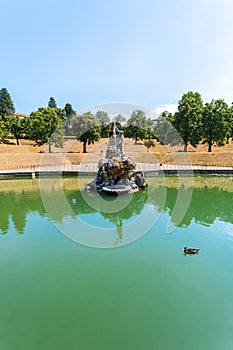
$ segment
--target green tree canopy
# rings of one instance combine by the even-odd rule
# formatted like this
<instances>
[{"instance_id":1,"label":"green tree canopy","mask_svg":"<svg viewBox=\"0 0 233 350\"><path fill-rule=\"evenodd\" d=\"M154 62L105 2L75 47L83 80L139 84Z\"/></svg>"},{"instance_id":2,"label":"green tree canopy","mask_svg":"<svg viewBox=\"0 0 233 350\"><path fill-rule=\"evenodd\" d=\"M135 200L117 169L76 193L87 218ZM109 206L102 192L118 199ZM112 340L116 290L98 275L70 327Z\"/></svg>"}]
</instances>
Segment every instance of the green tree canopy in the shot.
<instances>
[{"instance_id":1,"label":"green tree canopy","mask_svg":"<svg viewBox=\"0 0 233 350\"><path fill-rule=\"evenodd\" d=\"M19 145L19 141L22 136L25 132L26 131L25 126L26 128L24 119L20 119L19 117L15 115L11 115L10 117L9 115L5 121L5 124L8 131L12 134L13 134L16 140L17 145Z\"/></svg>"},{"instance_id":2,"label":"green tree canopy","mask_svg":"<svg viewBox=\"0 0 233 350\"><path fill-rule=\"evenodd\" d=\"M156 145L154 140L152 139L148 139L144 140L144 145L147 149L148 152L151 147L155 147L155 145Z\"/></svg>"},{"instance_id":3,"label":"green tree canopy","mask_svg":"<svg viewBox=\"0 0 233 350\"><path fill-rule=\"evenodd\" d=\"M101 130L101 127L98 119L95 117L89 112L87 112L72 119L72 134L76 136L77 140L81 141L83 144L83 153L87 153L87 151L86 146L99 140L101 136L100 134Z\"/></svg>"},{"instance_id":4,"label":"green tree canopy","mask_svg":"<svg viewBox=\"0 0 233 350\"><path fill-rule=\"evenodd\" d=\"M57 108L48 107L47 108L53 109L56 112L57 116L62 120L60 121L64 121L65 119L65 110L63 108L55 107ZM43 110L47 107L39 107L38 110L39 111L45 111Z\"/></svg>"},{"instance_id":5,"label":"green tree canopy","mask_svg":"<svg viewBox=\"0 0 233 350\"><path fill-rule=\"evenodd\" d=\"M62 122L61 120L57 114L55 109L51 108L39 108L39 110L31 113L29 119L29 123L28 138L36 142L36 144L40 146L48 142L49 142L50 138L55 131L55 130L61 126Z\"/></svg>"},{"instance_id":6,"label":"green tree canopy","mask_svg":"<svg viewBox=\"0 0 233 350\"><path fill-rule=\"evenodd\" d=\"M177 131L174 127L173 125L174 121L174 117L172 113L165 111L163 111L158 118L153 124L154 130L154 134L157 139L160 143L164 145L169 145L167 144L173 145L178 144L182 142L181 138Z\"/></svg>"},{"instance_id":7,"label":"green tree canopy","mask_svg":"<svg viewBox=\"0 0 233 350\"><path fill-rule=\"evenodd\" d=\"M101 126L101 137L109 137L109 134L111 130L110 119L110 118L107 112L103 111L97 111L95 115L97 119L98 119Z\"/></svg>"},{"instance_id":8,"label":"green tree canopy","mask_svg":"<svg viewBox=\"0 0 233 350\"><path fill-rule=\"evenodd\" d=\"M62 125L59 125L52 134L50 138L49 139L48 143L49 147L49 153L51 153L51 145L55 145L55 147L63 147L64 143L64 130Z\"/></svg>"},{"instance_id":9,"label":"green tree canopy","mask_svg":"<svg viewBox=\"0 0 233 350\"><path fill-rule=\"evenodd\" d=\"M75 118L76 112L70 103L66 103L65 107L64 108L64 113L63 124L65 129L65 133L66 135L70 135L71 131L71 121L74 116Z\"/></svg>"},{"instance_id":10,"label":"green tree canopy","mask_svg":"<svg viewBox=\"0 0 233 350\"><path fill-rule=\"evenodd\" d=\"M6 137L7 133L6 126L5 128L5 123L3 121L1 117L0 118L0 138L2 138Z\"/></svg>"},{"instance_id":11,"label":"green tree canopy","mask_svg":"<svg viewBox=\"0 0 233 350\"><path fill-rule=\"evenodd\" d=\"M52 97L50 97L48 104L48 108L57 108L57 104L54 98Z\"/></svg>"},{"instance_id":12,"label":"green tree canopy","mask_svg":"<svg viewBox=\"0 0 233 350\"><path fill-rule=\"evenodd\" d=\"M65 107L64 108L66 115L67 119L69 117L71 118L75 116L76 115L76 111L75 111L70 103L66 103Z\"/></svg>"},{"instance_id":13,"label":"green tree canopy","mask_svg":"<svg viewBox=\"0 0 233 350\"><path fill-rule=\"evenodd\" d=\"M127 125L125 129L125 136L128 137L132 138L135 140L135 144L136 144L138 140L142 140L147 139L149 134L153 131L151 127L149 119L148 121L144 112L140 110L135 110L130 117L127 122Z\"/></svg>"},{"instance_id":14,"label":"green tree canopy","mask_svg":"<svg viewBox=\"0 0 233 350\"><path fill-rule=\"evenodd\" d=\"M230 111L228 123L228 139L231 138L233 138L233 102L230 108Z\"/></svg>"},{"instance_id":15,"label":"green tree canopy","mask_svg":"<svg viewBox=\"0 0 233 350\"><path fill-rule=\"evenodd\" d=\"M2 88L0 91L0 115L4 121L6 117L14 113L15 111L14 103L13 102L9 93L6 88Z\"/></svg>"},{"instance_id":16,"label":"green tree canopy","mask_svg":"<svg viewBox=\"0 0 233 350\"><path fill-rule=\"evenodd\" d=\"M122 127L122 125L126 120L126 118L120 114L119 114L115 116L114 119L116 124L120 124Z\"/></svg>"},{"instance_id":17,"label":"green tree canopy","mask_svg":"<svg viewBox=\"0 0 233 350\"><path fill-rule=\"evenodd\" d=\"M201 96L198 92L189 91L188 93L184 94L178 104L178 112L176 112L174 116L174 120L173 124L176 129L180 135L182 142L184 145L184 151L188 151L187 150L188 143L195 147L201 139L202 135L202 126L201 122L202 120L203 104Z\"/></svg>"},{"instance_id":18,"label":"green tree canopy","mask_svg":"<svg viewBox=\"0 0 233 350\"><path fill-rule=\"evenodd\" d=\"M110 122L110 118L107 112L103 111L97 111L95 115L97 119L98 119L101 126L107 126Z\"/></svg>"},{"instance_id":19,"label":"green tree canopy","mask_svg":"<svg viewBox=\"0 0 233 350\"><path fill-rule=\"evenodd\" d=\"M228 136L230 110L227 104L221 99L216 100L212 100L210 103L206 103L203 112L203 116L202 120L203 126L203 134L204 142L208 144L208 152L212 152L212 145L216 142L218 146L223 146Z\"/></svg>"},{"instance_id":20,"label":"green tree canopy","mask_svg":"<svg viewBox=\"0 0 233 350\"><path fill-rule=\"evenodd\" d=\"M64 108L59 108L58 106L55 110L57 114L63 123L64 123L64 122L66 119L66 113Z\"/></svg>"}]
</instances>

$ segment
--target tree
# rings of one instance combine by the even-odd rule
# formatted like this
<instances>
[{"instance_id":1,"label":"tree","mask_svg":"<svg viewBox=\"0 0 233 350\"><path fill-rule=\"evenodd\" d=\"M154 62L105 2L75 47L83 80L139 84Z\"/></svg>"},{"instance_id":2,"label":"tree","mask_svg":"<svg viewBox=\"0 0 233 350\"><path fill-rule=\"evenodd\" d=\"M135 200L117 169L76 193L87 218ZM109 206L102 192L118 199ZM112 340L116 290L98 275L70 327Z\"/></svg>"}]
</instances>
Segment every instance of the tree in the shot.
<instances>
[{"instance_id":1,"label":"tree","mask_svg":"<svg viewBox=\"0 0 233 350\"><path fill-rule=\"evenodd\" d=\"M64 117L63 124L65 128L65 131L67 135L70 135L71 123L71 119L76 115L76 111L75 111L70 103L66 103L66 104L64 108L64 113L65 111Z\"/></svg>"},{"instance_id":2,"label":"tree","mask_svg":"<svg viewBox=\"0 0 233 350\"><path fill-rule=\"evenodd\" d=\"M25 124L23 121L23 119L21 119L17 116L13 115L9 116L8 116L5 122L7 130L12 134L13 134L16 140L16 144L19 145L19 141L21 137L22 139L22 135L25 131Z\"/></svg>"},{"instance_id":3,"label":"tree","mask_svg":"<svg viewBox=\"0 0 233 350\"><path fill-rule=\"evenodd\" d=\"M101 137L109 137L110 127L110 118L107 113L108 112L101 111L97 111L95 115L97 119L98 119L101 126Z\"/></svg>"},{"instance_id":4,"label":"tree","mask_svg":"<svg viewBox=\"0 0 233 350\"><path fill-rule=\"evenodd\" d=\"M52 108L56 113L56 115L60 118L62 122L65 120L65 110L62 108L56 107L58 108ZM46 107L42 107L38 108L39 113L41 111L43 112ZM52 109L49 107L47 107L47 109Z\"/></svg>"},{"instance_id":5,"label":"tree","mask_svg":"<svg viewBox=\"0 0 233 350\"><path fill-rule=\"evenodd\" d=\"M31 113L29 119L29 128L27 137L32 140L36 142L36 144L40 146L50 141L50 139L54 132L61 126L62 122L58 115L57 114L55 109L51 108L39 108L38 111L34 112Z\"/></svg>"},{"instance_id":6,"label":"tree","mask_svg":"<svg viewBox=\"0 0 233 350\"><path fill-rule=\"evenodd\" d=\"M72 131L76 138L83 143L83 153L87 153L87 149L86 148L87 144L90 145L91 143L94 144L94 142L99 140L100 138L101 127L98 119L95 117L89 112L88 112L81 115L74 118L73 117L72 124Z\"/></svg>"},{"instance_id":7,"label":"tree","mask_svg":"<svg viewBox=\"0 0 233 350\"><path fill-rule=\"evenodd\" d=\"M58 106L55 110L58 116L61 120L63 122L65 121L66 117L66 113L64 108L59 108Z\"/></svg>"},{"instance_id":8,"label":"tree","mask_svg":"<svg viewBox=\"0 0 233 350\"><path fill-rule=\"evenodd\" d=\"M149 150L149 148L154 147L155 147L155 143L154 140L150 139L148 139L144 141L144 146L147 147L147 153Z\"/></svg>"},{"instance_id":9,"label":"tree","mask_svg":"<svg viewBox=\"0 0 233 350\"><path fill-rule=\"evenodd\" d=\"M114 117L115 123L118 124L122 125L122 122L123 124L126 120L126 118L120 114L118 114L118 115Z\"/></svg>"},{"instance_id":10,"label":"tree","mask_svg":"<svg viewBox=\"0 0 233 350\"><path fill-rule=\"evenodd\" d=\"M6 137L7 133L6 126L5 128L5 123L3 122L1 116L0 118L0 138L2 138Z\"/></svg>"},{"instance_id":11,"label":"tree","mask_svg":"<svg viewBox=\"0 0 233 350\"><path fill-rule=\"evenodd\" d=\"M57 104L54 98L52 97L50 97L48 104L48 108L57 108Z\"/></svg>"},{"instance_id":12,"label":"tree","mask_svg":"<svg viewBox=\"0 0 233 350\"><path fill-rule=\"evenodd\" d=\"M0 91L0 116L1 116L3 121L4 121L6 117L14 113L15 111L14 103L13 102L9 93L6 88L2 88Z\"/></svg>"},{"instance_id":13,"label":"tree","mask_svg":"<svg viewBox=\"0 0 233 350\"><path fill-rule=\"evenodd\" d=\"M174 121L174 117L172 113L165 111L163 111L158 118L154 123L153 128L154 126L154 134L157 139L160 143L164 145L169 145L167 144L173 145L178 144L182 142L181 138L177 131L174 127L173 125Z\"/></svg>"},{"instance_id":14,"label":"tree","mask_svg":"<svg viewBox=\"0 0 233 350\"><path fill-rule=\"evenodd\" d=\"M135 143L136 145L138 140L143 140L147 138L148 138L148 134L152 131L150 124L150 122L148 121L144 112L140 110L135 110L132 114L130 118L128 119L126 128L125 129L125 136L128 137L135 139Z\"/></svg>"},{"instance_id":15,"label":"tree","mask_svg":"<svg viewBox=\"0 0 233 350\"><path fill-rule=\"evenodd\" d=\"M204 138L203 142L208 144L208 152L212 152L212 145L216 142L218 146L223 146L228 136L228 130L229 126L228 125L230 110L227 104L221 99L216 100L212 100L210 103L206 103L203 112L202 122L203 124L203 138Z\"/></svg>"},{"instance_id":16,"label":"tree","mask_svg":"<svg viewBox=\"0 0 233 350\"><path fill-rule=\"evenodd\" d=\"M63 147L64 141L64 131L62 125L59 125L52 134L50 138L49 139L48 146L49 144L49 153L51 153L51 147L54 143L55 147Z\"/></svg>"},{"instance_id":17,"label":"tree","mask_svg":"<svg viewBox=\"0 0 233 350\"><path fill-rule=\"evenodd\" d=\"M233 138L233 102L230 108L229 118L228 121L228 141L229 139L229 138Z\"/></svg>"},{"instance_id":18,"label":"tree","mask_svg":"<svg viewBox=\"0 0 233 350\"><path fill-rule=\"evenodd\" d=\"M201 139L202 128L201 121L202 120L203 104L200 93L196 92L189 91L188 93L184 94L178 104L178 112L175 113L174 118L174 122L173 124L176 129L180 135L182 142L184 145L184 152L188 151L187 150L188 143L195 147Z\"/></svg>"},{"instance_id":19,"label":"tree","mask_svg":"<svg viewBox=\"0 0 233 350\"><path fill-rule=\"evenodd\" d=\"M103 111L97 111L95 115L96 117L99 121L101 126L107 126L110 122L110 117L109 117L107 112Z\"/></svg>"}]
</instances>

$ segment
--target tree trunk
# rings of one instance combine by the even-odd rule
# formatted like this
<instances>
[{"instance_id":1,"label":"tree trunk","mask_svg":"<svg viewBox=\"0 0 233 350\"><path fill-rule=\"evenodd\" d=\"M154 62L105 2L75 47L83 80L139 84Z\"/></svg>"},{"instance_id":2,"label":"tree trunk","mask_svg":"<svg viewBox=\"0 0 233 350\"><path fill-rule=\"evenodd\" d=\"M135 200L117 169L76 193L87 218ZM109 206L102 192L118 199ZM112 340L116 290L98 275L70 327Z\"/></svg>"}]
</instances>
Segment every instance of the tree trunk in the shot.
<instances>
[{"instance_id":1,"label":"tree trunk","mask_svg":"<svg viewBox=\"0 0 233 350\"><path fill-rule=\"evenodd\" d=\"M208 152L212 152L212 143L209 143L208 146Z\"/></svg>"},{"instance_id":2,"label":"tree trunk","mask_svg":"<svg viewBox=\"0 0 233 350\"><path fill-rule=\"evenodd\" d=\"M50 140L48 144L49 148L49 153L53 152L52 151L51 148L51 144Z\"/></svg>"},{"instance_id":3,"label":"tree trunk","mask_svg":"<svg viewBox=\"0 0 233 350\"><path fill-rule=\"evenodd\" d=\"M84 142L83 140L83 153L87 153L86 147L87 143L86 139Z\"/></svg>"},{"instance_id":4,"label":"tree trunk","mask_svg":"<svg viewBox=\"0 0 233 350\"><path fill-rule=\"evenodd\" d=\"M187 144L184 144L184 152L187 152Z\"/></svg>"},{"instance_id":5,"label":"tree trunk","mask_svg":"<svg viewBox=\"0 0 233 350\"><path fill-rule=\"evenodd\" d=\"M16 144L19 145L19 139L18 135L15 135L16 140Z\"/></svg>"}]
</instances>

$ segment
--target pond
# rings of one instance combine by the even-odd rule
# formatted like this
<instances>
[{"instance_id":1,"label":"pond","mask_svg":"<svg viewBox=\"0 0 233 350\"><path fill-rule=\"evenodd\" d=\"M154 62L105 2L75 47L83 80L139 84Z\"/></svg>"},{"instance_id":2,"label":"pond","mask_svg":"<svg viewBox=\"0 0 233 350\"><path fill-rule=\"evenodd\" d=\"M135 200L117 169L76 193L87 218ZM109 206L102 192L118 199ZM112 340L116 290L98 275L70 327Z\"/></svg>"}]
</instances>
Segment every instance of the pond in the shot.
<instances>
[{"instance_id":1,"label":"pond","mask_svg":"<svg viewBox=\"0 0 233 350\"><path fill-rule=\"evenodd\" d=\"M206 176L185 177L182 181L175 176L148 178L148 189L133 195L114 197L89 196L83 189L88 179L66 178L0 180L1 213L0 217L0 349L9 350L51 350L55 349L110 350L194 349L229 350L233 345L233 214L233 188L232 177ZM196 256L183 255L183 246L201 248Z\"/></svg>"}]
</instances>

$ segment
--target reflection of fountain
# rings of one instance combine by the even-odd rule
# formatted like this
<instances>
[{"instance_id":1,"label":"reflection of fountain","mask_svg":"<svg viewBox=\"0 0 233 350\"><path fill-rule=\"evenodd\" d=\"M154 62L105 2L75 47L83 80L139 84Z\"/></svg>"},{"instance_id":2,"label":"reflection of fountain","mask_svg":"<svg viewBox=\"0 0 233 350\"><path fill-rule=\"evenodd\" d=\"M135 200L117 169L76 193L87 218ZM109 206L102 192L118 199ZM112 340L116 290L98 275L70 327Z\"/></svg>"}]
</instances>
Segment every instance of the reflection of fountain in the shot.
<instances>
[{"instance_id":1,"label":"reflection of fountain","mask_svg":"<svg viewBox=\"0 0 233 350\"><path fill-rule=\"evenodd\" d=\"M122 243L123 242L124 234L124 229L125 225L129 224L129 222L134 216L135 218L140 215L144 208L148 198L148 192L146 189L145 191L141 191L137 193L133 194L132 200L129 203L125 208L119 211L113 213L101 211L100 212L101 215L115 226L116 230L116 239L114 245L115 246ZM106 200L106 206L110 199L109 196L103 196Z\"/></svg>"},{"instance_id":2,"label":"reflection of fountain","mask_svg":"<svg viewBox=\"0 0 233 350\"><path fill-rule=\"evenodd\" d=\"M114 244L114 246L117 246L118 243L122 241L123 237L123 224L121 218L116 224L116 228L118 237L117 238Z\"/></svg>"},{"instance_id":3,"label":"reflection of fountain","mask_svg":"<svg viewBox=\"0 0 233 350\"><path fill-rule=\"evenodd\" d=\"M113 133L113 137L109 138L108 146L106 153L106 158L100 159L98 167L98 172L96 178L91 182L87 184L86 188L88 191L95 190L99 192L103 192L111 194L131 193L139 191L141 189L145 189L147 185L146 185L143 172L136 169L137 167L134 161L125 152L124 154L122 149L123 145L123 131L119 130L114 121Z\"/></svg>"}]
</instances>

